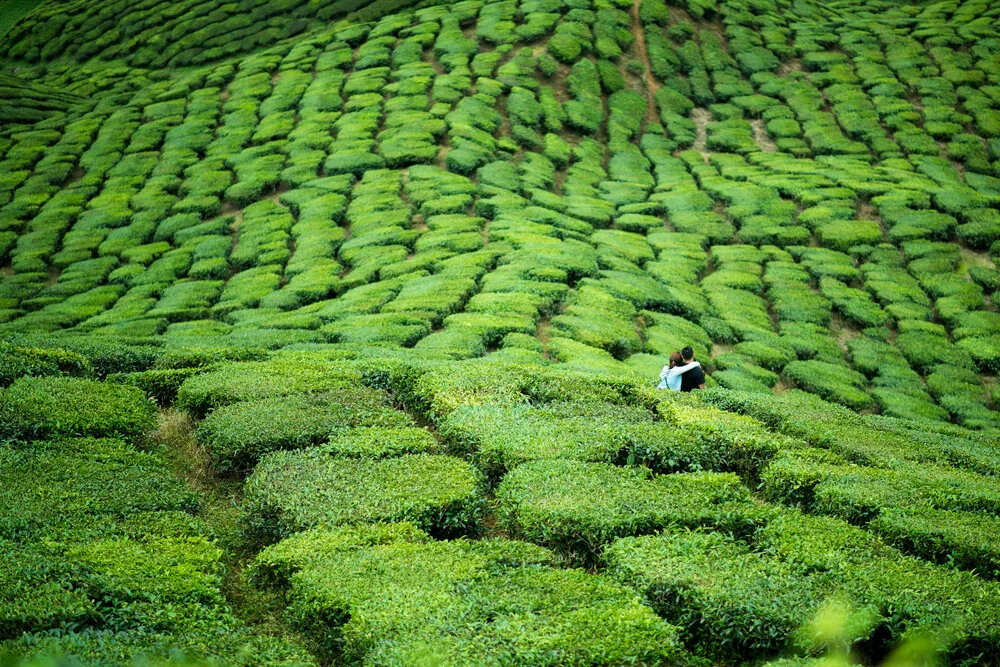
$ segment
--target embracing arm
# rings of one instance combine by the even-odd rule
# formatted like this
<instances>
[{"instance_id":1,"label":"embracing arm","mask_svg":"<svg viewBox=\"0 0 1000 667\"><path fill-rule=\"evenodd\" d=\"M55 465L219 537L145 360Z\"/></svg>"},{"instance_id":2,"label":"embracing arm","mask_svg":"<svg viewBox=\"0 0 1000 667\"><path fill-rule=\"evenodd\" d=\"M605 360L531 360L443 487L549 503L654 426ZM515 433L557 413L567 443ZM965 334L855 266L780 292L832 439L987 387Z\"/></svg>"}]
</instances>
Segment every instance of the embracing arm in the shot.
<instances>
[{"instance_id":1,"label":"embracing arm","mask_svg":"<svg viewBox=\"0 0 1000 667\"><path fill-rule=\"evenodd\" d=\"M661 373L661 377L670 378L676 377L696 367L700 367L700 363L696 361L691 362L681 366L677 366L666 371L666 376Z\"/></svg>"}]
</instances>

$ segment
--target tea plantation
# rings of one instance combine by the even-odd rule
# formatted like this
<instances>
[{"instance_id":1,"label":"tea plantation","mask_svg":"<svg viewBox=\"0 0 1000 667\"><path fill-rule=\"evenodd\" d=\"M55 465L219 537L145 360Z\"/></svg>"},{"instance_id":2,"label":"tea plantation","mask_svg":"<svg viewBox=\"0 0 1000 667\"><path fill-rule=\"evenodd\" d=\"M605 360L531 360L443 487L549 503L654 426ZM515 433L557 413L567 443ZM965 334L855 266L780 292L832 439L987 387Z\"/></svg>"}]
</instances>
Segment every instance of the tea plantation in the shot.
<instances>
[{"instance_id":1,"label":"tea plantation","mask_svg":"<svg viewBox=\"0 0 1000 667\"><path fill-rule=\"evenodd\" d=\"M691 666L1000 665L1000 310L1000 3L993 0L232 0L14 0L0 5L0 661L94 665L666 665ZM685 394L655 389L668 354L690 344L708 375L706 391Z\"/></svg>"}]
</instances>

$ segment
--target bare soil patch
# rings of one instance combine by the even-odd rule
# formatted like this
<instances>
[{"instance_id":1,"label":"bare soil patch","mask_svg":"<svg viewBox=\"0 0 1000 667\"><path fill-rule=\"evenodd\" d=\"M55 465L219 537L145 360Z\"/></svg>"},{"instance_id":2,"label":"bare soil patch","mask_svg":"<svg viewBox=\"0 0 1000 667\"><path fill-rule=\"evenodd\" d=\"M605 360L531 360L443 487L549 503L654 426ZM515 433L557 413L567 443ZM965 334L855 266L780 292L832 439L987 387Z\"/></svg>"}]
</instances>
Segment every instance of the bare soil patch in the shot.
<instances>
[{"instance_id":1,"label":"bare soil patch","mask_svg":"<svg viewBox=\"0 0 1000 667\"><path fill-rule=\"evenodd\" d=\"M691 147L702 155L706 162L711 154L707 149L707 125L712 119L712 114L706 109L698 107L692 110L689 117L696 125L696 137Z\"/></svg>"},{"instance_id":2,"label":"bare soil patch","mask_svg":"<svg viewBox=\"0 0 1000 667\"><path fill-rule=\"evenodd\" d=\"M766 152L777 152L778 148L776 144L767 132L763 120L759 119L754 119L751 123L754 135L754 139L761 151Z\"/></svg>"},{"instance_id":3,"label":"bare soil patch","mask_svg":"<svg viewBox=\"0 0 1000 667\"><path fill-rule=\"evenodd\" d=\"M657 122L657 115L655 104L655 95L660 86L651 72L651 65L648 55L645 37L645 31L639 17L640 0L635 0L630 13L631 17L632 31L636 39L635 43L644 69L644 80L647 90L648 122Z\"/></svg>"}]
</instances>

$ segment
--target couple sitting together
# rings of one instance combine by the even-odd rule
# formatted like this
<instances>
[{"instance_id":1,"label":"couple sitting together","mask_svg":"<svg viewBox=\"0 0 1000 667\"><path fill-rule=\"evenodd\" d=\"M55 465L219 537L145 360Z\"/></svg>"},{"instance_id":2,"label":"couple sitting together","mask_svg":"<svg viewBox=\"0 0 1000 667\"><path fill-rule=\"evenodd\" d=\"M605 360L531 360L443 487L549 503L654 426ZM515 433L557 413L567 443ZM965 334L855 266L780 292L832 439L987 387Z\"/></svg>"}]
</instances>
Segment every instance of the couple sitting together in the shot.
<instances>
[{"instance_id":1,"label":"couple sitting together","mask_svg":"<svg viewBox=\"0 0 1000 667\"><path fill-rule=\"evenodd\" d=\"M660 374L661 381L657 388L662 389L668 389L676 391L688 392L698 389L705 390L705 375L698 362L694 360L694 350L688 346L679 351L675 351L669 355L669 365L663 368Z\"/></svg>"}]
</instances>

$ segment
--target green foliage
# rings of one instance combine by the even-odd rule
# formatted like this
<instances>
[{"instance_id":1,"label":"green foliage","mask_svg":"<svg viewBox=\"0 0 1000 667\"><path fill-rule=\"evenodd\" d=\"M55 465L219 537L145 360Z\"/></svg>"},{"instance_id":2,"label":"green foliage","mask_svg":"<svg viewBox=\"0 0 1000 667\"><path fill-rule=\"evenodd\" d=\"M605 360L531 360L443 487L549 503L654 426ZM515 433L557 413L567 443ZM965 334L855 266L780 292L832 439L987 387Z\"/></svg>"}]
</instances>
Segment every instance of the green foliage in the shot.
<instances>
[{"instance_id":1,"label":"green foliage","mask_svg":"<svg viewBox=\"0 0 1000 667\"><path fill-rule=\"evenodd\" d=\"M0 393L0 412L3 416L0 438L37 439L55 436L117 436L129 439L141 439L156 423L155 407L140 390L136 388L84 379L52 377L22 377Z\"/></svg>"},{"instance_id":2,"label":"green foliage","mask_svg":"<svg viewBox=\"0 0 1000 667\"><path fill-rule=\"evenodd\" d=\"M643 606L631 591L596 575L553 567L555 559L549 551L526 543L500 540L435 542L408 524L385 525L306 532L265 550L254 565L259 575L287 585L292 621L312 640L321 656L406 664L430 654L447 664L480 663L504 654L512 661L546 665L620 664L629 661L686 664L689 658L676 643L676 630ZM459 616L469 621L456 627L453 620Z\"/></svg>"},{"instance_id":3,"label":"green foliage","mask_svg":"<svg viewBox=\"0 0 1000 667\"><path fill-rule=\"evenodd\" d=\"M90 363L84 356L69 350L20 346L0 341L0 386L6 386L22 376L41 376L60 375L87 376L92 372Z\"/></svg>"},{"instance_id":4,"label":"green foliage","mask_svg":"<svg viewBox=\"0 0 1000 667\"><path fill-rule=\"evenodd\" d=\"M361 426L382 427L401 427L409 425L410 421L406 414L393 410L387 395L377 390L344 384L334 392L282 396L255 401L241 401L224 406L212 412L198 427L198 439L211 454L215 467L223 473L246 472L262 457L272 451L301 448L321 443L333 434L342 430Z\"/></svg>"},{"instance_id":5,"label":"green foliage","mask_svg":"<svg viewBox=\"0 0 1000 667\"><path fill-rule=\"evenodd\" d=\"M617 358L623 358L641 349L641 342L635 330L635 310L631 304L601 290L588 286L584 286L579 289L575 302L565 308L564 313L553 318L554 328L574 340L607 350Z\"/></svg>"},{"instance_id":6,"label":"green foliage","mask_svg":"<svg viewBox=\"0 0 1000 667\"><path fill-rule=\"evenodd\" d=\"M531 539L587 542L561 549L592 565L614 536L667 531L628 560L629 584L679 626L680 639L710 661L762 663L780 654L809 659L823 649L795 630L828 594L847 597L860 613L854 655L873 663L923 627L949 630L939 657L950 665L996 662L995 590L994 500L987 482L1000 474L993 375L1000 371L1000 316L993 312L1000 254L1000 140L994 10L980 2L943 5L620 0L415 2L411 0L41 4L0 38L0 288L0 440L10 509L0 511L0 641L29 656L62 649L84 664L128 664L141 653L169 663L171 647L207 663L312 664L285 641L283 623L241 624L221 599L220 557L207 541L230 547L232 535L207 534L192 516L194 497L177 495L161 458L110 442L36 439L114 433L144 448L158 402L197 418L213 469L191 471L198 488L229 485L264 456L253 485L282 499L241 509L258 540L312 525L414 516L440 536L475 531L483 493L461 491L443 519L434 492L479 482L471 463L498 489L535 475L497 506L536 520ZM551 569L552 555L522 544L442 546L406 528L373 542L356 530L321 573L285 572L292 618L325 663L680 664L675 633L632 597L595 575ZM344 552L360 560L389 545L459 570L470 556L428 555L435 549L523 549L524 562L495 564L429 588L416 579L385 597L402 575L374 557L348 572ZM684 492L655 493L658 485L734 475L754 492L840 518L830 522L745 503L728 518L684 507ZM683 396L653 389L668 353L691 344L716 389ZM283 523L284 502L312 518ZM333 579L341 602L322 605ZM669 523L711 530L682 536Z\"/></svg>"},{"instance_id":7,"label":"green foliage","mask_svg":"<svg viewBox=\"0 0 1000 667\"><path fill-rule=\"evenodd\" d=\"M817 512L838 516L854 523L865 523L875 518L885 509L918 508L923 507L993 513L998 498L987 476L931 465L902 464L894 469L871 468L830 463L818 463L801 455L787 454L773 461L761 478L767 498L789 502L800 502Z\"/></svg>"},{"instance_id":8,"label":"green foliage","mask_svg":"<svg viewBox=\"0 0 1000 667\"><path fill-rule=\"evenodd\" d=\"M32 542L48 536L85 538L89 535L124 535L135 526L121 519L133 515L146 517L149 526L154 525L158 513L193 511L197 506L197 498L184 482L174 477L165 462L156 455L137 451L119 440L101 439L65 439L53 441L37 441L23 448L0 450L4 463L2 470L3 482L0 500L0 539Z\"/></svg>"},{"instance_id":9,"label":"green foliage","mask_svg":"<svg viewBox=\"0 0 1000 667\"><path fill-rule=\"evenodd\" d=\"M343 387L346 381L358 382L360 375L356 370L312 359L298 362L292 358L274 361L225 364L189 379L179 389L177 402L178 408L187 409L203 417L211 409L239 401L249 401L301 393L318 392Z\"/></svg>"},{"instance_id":10,"label":"green foliage","mask_svg":"<svg viewBox=\"0 0 1000 667\"><path fill-rule=\"evenodd\" d=\"M842 404L855 409L864 409L872 406L874 400L863 390L866 383L864 376L844 366L820 361L811 360L793 362L784 367L783 374L807 391L817 394L828 400Z\"/></svg>"},{"instance_id":11,"label":"green foliage","mask_svg":"<svg viewBox=\"0 0 1000 667\"><path fill-rule=\"evenodd\" d=\"M333 456L355 458L389 458L407 454L436 453L438 446L437 440L427 431L421 428L405 427L359 427L339 430L332 434L328 442L321 447Z\"/></svg>"},{"instance_id":12,"label":"green foliage","mask_svg":"<svg viewBox=\"0 0 1000 667\"><path fill-rule=\"evenodd\" d=\"M654 532L671 525L708 526L737 533L752 532L755 520L763 515L735 475L696 473L669 475L652 478L645 468L621 468L611 465L557 459L527 463L507 474L497 490L500 523L512 534L554 549L578 561L593 562L603 546L618 537Z\"/></svg>"},{"instance_id":13,"label":"green foliage","mask_svg":"<svg viewBox=\"0 0 1000 667\"><path fill-rule=\"evenodd\" d=\"M997 529L997 518L990 516L983 516L971 513L921 508L885 509L870 525L870 529L901 550L931 561L977 571L981 576L992 579L1000 578L1000 558L993 538Z\"/></svg>"},{"instance_id":14,"label":"green foliage","mask_svg":"<svg viewBox=\"0 0 1000 667\"><path fill-rule=\"evenodd\" d=\"M849 287L837 279L830 277L822 277L820 283L820 289L824 297L828 298L833 304L845 317L861 326L878 326L886 323L890 317L877 304L873 303L870 296L864 291Z\"/></svg>"},{"instance_id":15,"label":"green foliage","mask_svg":"<svg viewBox=\"0 0 1000 667\"><path fill-rule=\"evenodd\" d=\"M198 500L185 481L175 478L162 455L141 452L119 440L63 439L0 449L0 552L4 557L0 572L0 636L5 650L24 657L58 654L89 663L108 664L145 656L165 659L178 649L195 659L215 659L250 650L259 659L310 664L304 652L282 638L255 640L244 625L235 620L223 601L221 550L204 535L204 526L192 516Z\"/></svg>"},{"instance_id":16,"label":"green foliage","mask_svg":"<svg viewBox=\"0 0 1000 667\"><path fill-rule=\"evenodd\" d=\"M754 482L762 469L778 451L790 445L782 436L771 433L757 420L706 406L692 406L680 402L675 404L661 403L658 407L665 421L639 425L630 429L630 459L637 463L643 463L658 472L692 471L705 470L736 473L749 484Z\"/></svg>"},{"instance_id":17,"label":"green foliage","mask_svg":"<svg viewBox=\"0 0 1000 667\"><path fill-rule=\"evenodd\" d=\"M167 368L131 373L114 374L109 376L106 381L138 387L147 396L154 399L158 405L169 405L175 400L178 390L185 380L199 372L199 368Z\"/></svg>"},{"instance_id":18,"label":"green foliage","mask_svg":"<svg viewBox=\"0 0 1000 667\"><path fill-rule=\"evenodd\" d=\"M343 524L409 521L443 538L478 532L484 502L480 492L481 481L476 470L463 461L449 456L414 454L384 459L335 458L322 449L276 452L264 458L247 480L245 491L247 508L244 523L248 537L260 544L272 543L293 533L315 526L335 527Z\"/></svg>"},{"instance_id":19,"label":"green foliage","mask_svg":"<svg viewBox=\"0 0 1000 667\"><path fill-rule=\"evenodd\" d=\"M638 409L579 400L575 402L558 402L536 407L527 405L515 406L473 405L457 408L442 424L441 433L452 446L472 454L476 463L492 478L496 478L525 461L563 458L587 461L614 461L622 458L628 442L627 426L649 420L648 412Z\"/></svg>"},{"instance_id":20,"label":"green foliage","mask_svg":"<svg viewBox=\"0 0 1000 667\"><path fill-rule=\"evenodd\" d=\"M671 531L659 536L622 539L612 544L604 553L610 575L644 594L658 614L686 629L685 638L700 649L721 658L740 658L750 655L764 656L795 646L794 635L817 611L830 588L821 575L810 576L794 565L754 553L744 545L721 534Z\"/></svg>"}]
</instances>

